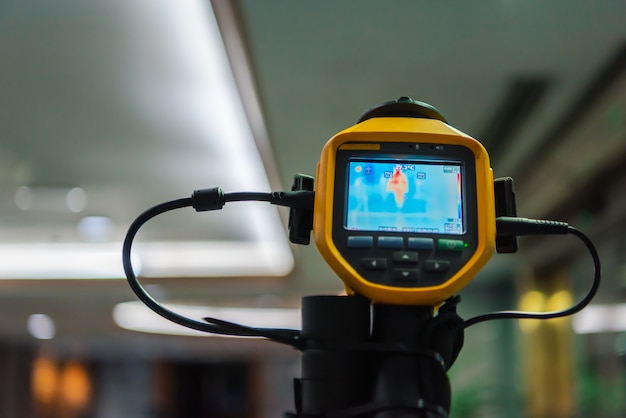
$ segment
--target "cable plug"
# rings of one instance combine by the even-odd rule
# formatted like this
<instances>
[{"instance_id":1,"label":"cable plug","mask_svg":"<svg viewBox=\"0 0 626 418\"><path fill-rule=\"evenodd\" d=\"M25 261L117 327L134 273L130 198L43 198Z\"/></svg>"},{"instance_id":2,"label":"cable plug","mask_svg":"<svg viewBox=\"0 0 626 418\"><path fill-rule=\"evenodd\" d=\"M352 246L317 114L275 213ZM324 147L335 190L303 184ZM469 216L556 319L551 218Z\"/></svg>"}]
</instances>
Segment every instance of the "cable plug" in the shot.
<instances>
[{"instance_id":1,"label":"cable plug","mask_svg":"<svg viewBox=\"0 0 626 418\"><path fill-rule=\"evenodd\" d=\"M535 235L564 235L569 233L569 226L567 223L558 221L534 219L515 217L508 217L504 216L496 218L496 226L497 236L512 236Z\"/></svg>"},{"instance_id":2,"label":"cable plug","mask_svg":"<svg viewBox=\"0 0 626 418\"><path fill-rule=\"evenodd\" d=\"M275 205L286 206L296 209L305 209L314 210L314 203L315 191L299 190L296 191L278 192L274 192L271 194L270 203Z\"/></svg>"}]
</instances>

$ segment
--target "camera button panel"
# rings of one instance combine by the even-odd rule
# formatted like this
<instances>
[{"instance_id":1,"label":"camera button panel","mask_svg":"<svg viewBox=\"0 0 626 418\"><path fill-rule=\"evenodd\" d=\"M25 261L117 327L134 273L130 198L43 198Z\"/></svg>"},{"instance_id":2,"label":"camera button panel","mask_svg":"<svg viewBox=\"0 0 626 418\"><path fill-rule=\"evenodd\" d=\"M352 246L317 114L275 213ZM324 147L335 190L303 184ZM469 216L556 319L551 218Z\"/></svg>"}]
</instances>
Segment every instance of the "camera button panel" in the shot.
<instances>
[{"instance_id":1,"label":"camera button panel","mask_svg":"<svg viewBox=\"0 0 626 418\"><path fill-rule=\"evenodd\" d=\"M405 287L421 287L436 286L445 282L451 275L456 273L459 269L472 254L475 244L463 238L451 236L444 237L394 236L385 232L376 232L369 234L364 234L356 232L347 236L343 248L348 260L367 281L378 284Z\"/></svg>"}]
</instances>

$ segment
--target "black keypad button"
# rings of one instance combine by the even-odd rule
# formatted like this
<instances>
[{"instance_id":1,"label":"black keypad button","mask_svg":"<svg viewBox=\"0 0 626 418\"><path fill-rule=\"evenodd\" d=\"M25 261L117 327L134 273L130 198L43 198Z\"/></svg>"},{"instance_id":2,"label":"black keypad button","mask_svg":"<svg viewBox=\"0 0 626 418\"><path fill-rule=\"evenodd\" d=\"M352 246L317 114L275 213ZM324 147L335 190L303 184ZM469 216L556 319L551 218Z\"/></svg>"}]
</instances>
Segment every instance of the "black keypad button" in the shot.
<instances>
[{"instance_id":1,"label":"black keypad button","mask_svg":"<svg viewBox=\"0 0 626 418\"><path fill-rule=\"evenodd\" d=\"M373 236L348 236L347 241L347 246L351 248L369 248L373 247Z\"/></svg>"},{"instance_id":2,"label":"black keypad button","mask_svg":"<svg viewBox=\"0 0 626 418\"><path fill-rule=\"evenodd\" d=\"M362 258L361 261L362 266L369 270L385 270L387 267L387 262L386 258Z\"/></svg>"},{"instance_id":3,"label":"black keypad button","mask_svg":"<svg viewBox=\"0 0 626 418\"><path fill-rule=\"evenodd\" d=\"M432 250L434 247L434 241L432 238L414 237L410 237L408 240L408 248L418 250Z\"/></svg>"},{"instance_id":4,"label":"black keypad button","mask_svg":"<svg viewBox=\"0 0 626 418\"><path fill-rule=\"evenodd\" d=\"M415 269L393 269L391 276L394 281L400 281L417 282L419 277L419 272Z\"/></svg>"},{"instance_id":5,"label":"black keypad button","mask_svg":"<svg viewBox=\"0 0 626 418\"><path fill-rule=\"evenodd\" d=\"M403 237L389 236L380 236L377 240L377 246L380 248L393 248L402 249L404 245Z\"/></svg>"},{"instance_id":6,"label":"black keypad button","mask_svg":"<svg viewBox=\"0 0 626 418\"><path fill-rule=\"evenodd\" d=\"M398 251L394 252L392 257L394 262L401 263L405 263L414 264L418 262L418 253L416 252Z\"/></svg>"},{"instance_id":7,"label":"black keypad button","mask_svg":"<svg viewBox=\"0 0 626 418\"><path fill-rule=\"evenodd\" d=\"M450 266L450 262L446 260L426 260L423 264L423 268L425 272L436 272L434 273L444 272L448 270Z\"/></svg>"}]
</instances>

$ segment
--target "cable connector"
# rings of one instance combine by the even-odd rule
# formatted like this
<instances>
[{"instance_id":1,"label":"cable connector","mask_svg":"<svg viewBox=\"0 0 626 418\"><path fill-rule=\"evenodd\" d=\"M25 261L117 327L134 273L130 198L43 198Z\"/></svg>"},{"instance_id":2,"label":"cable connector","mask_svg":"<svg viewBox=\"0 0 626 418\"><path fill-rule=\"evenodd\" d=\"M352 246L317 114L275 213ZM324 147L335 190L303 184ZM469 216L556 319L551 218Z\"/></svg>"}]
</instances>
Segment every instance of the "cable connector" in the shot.
<instances>
[{"instance_id":1,"label":"cable connector","mask_svg":"<svg viewBox=\"0 0 626 418\"><path fill-rule=\"evenodd\" d=\"M508 217L504 216L496 218L496 226L497 236L512 236L535 235L565 235L569 233L569 226L567 223L558 221L534 219L515 217Z\"/></svg>"},{"instance_id":2,"label":"cable connector","mask_svg":"<svg viewBox=\"0 0 626 418\"><path fill-rule=\"evenodd\" d=\"M314 207L314 192L301 190L296 191L267 193L263 192L248 192L226 193L218 186L213 188L199 189L194 191L191 197L191 205L197 212L222 209L226 202L241 201L262 201L277 205L286 206L297 209L307 209L312 211Z\"/></svg>"},{"instance_id":3,"label":"cable connector","mask_svg":"<svg viewBox=\"0 0 626 418\"><path fill-rule=\"evenodd\" d=\"M223 191L220 187L216 187L212 188L200 189L194 191L191 197L192 201L192 206L197 212L222 209L225 203L225 195Z\"/></svg>"},{"instance_id":4,"label":"cable connector","mask_svg":"<svg viewBox=\"0 0 626 418\"><path fill-rule=\"evenodd\" d=\"M287 206L296 209L306 209L313 210L315 193L314 191L298 190L299 191L272 192L270 202L272 204L283 206Z\"/></svg>"}]
</instances>

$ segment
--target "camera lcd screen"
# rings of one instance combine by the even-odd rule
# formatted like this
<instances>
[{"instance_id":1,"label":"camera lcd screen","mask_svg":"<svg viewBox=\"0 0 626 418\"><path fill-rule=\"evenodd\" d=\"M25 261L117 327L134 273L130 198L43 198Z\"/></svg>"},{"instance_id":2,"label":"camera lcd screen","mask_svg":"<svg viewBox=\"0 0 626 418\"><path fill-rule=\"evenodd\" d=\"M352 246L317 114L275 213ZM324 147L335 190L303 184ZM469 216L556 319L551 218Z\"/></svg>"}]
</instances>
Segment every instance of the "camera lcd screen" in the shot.
<instances>
[{"instance_id":1,"label":"camera lcd screen","mask_svg":"<svg viewBox=\"0 0 626 418\"><path fill-rule=\"evenodd\" d=\"M347 197L345 215L345 226L346 230L365 231L381 231L407 233L464 234L463 220L462 171L460 162L402 161L351 159L348 164L348 174Z\"/></svg>"}]
</instances>

